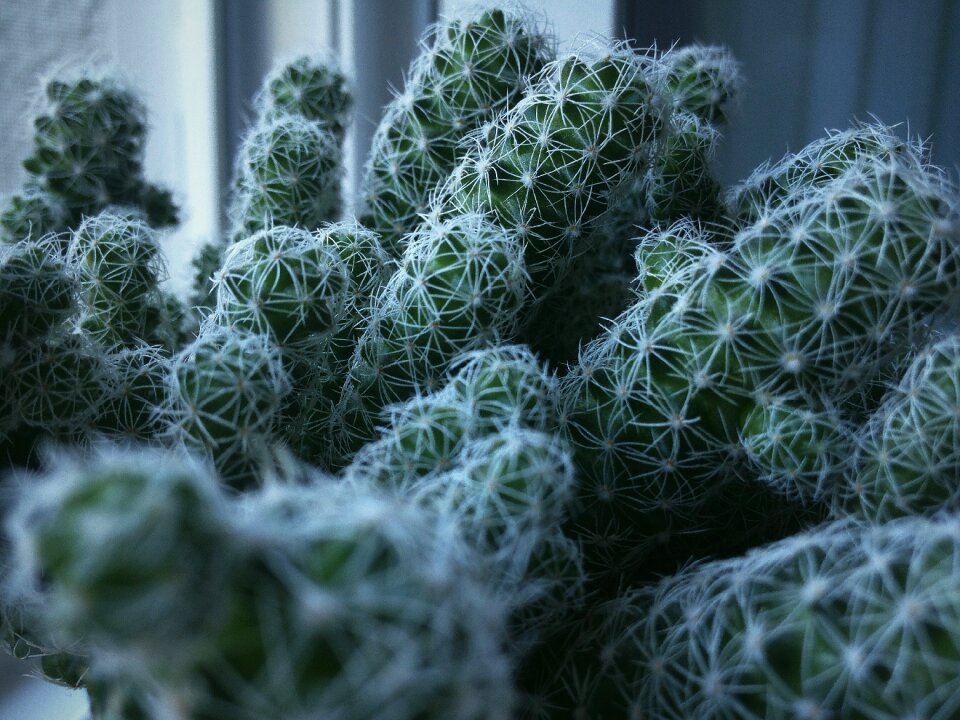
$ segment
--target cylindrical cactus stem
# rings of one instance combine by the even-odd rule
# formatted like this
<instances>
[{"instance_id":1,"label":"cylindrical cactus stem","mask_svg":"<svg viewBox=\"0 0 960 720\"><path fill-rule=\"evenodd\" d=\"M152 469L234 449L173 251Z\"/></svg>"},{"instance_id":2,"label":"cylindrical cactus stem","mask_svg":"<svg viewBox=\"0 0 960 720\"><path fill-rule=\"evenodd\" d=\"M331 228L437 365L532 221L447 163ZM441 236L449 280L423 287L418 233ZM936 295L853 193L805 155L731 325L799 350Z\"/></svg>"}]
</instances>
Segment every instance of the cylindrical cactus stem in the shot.
<instances>
[{"instance_id":1,"label":"cylindrical cactus stem","mask_svg":"<svg viewBox=\"0 0 960 720\"><path fill-rule=\"evenodd\" d=\"M718 284L736 293L731 302L747 302L754 308L750 342L745 348L743 361L758 386L775 393L800 389L831 400L842 412L869 411L877 404L874 385L911 345L925 338L928 316L953 302L960 286L960 206L957 191L938 169L923 165L920 158L908 155L889 158L867 157L804 201L769 212L763 222L751 225L738 232L731 250L738 259L723 272L729 279Z\"/></svg>"},{"instance_id":2,"label":"cylindrical cactus stem","mask_svg":"<svg viewBox=\"0 0 960 720\"><path fill-rule=\"evenodd\" d=\"M674 113L663 148L650 171L646 184L646 211L649 223L668 223L682 217L692 217L706 222L722 220L726 212L720 183L712 176L719 134L712 126L691 112L680 111Z\"/></svg>"},{"instance_id":3,"label":"cylindrical cactus stem","mask_svg":"<svg viewBox=\"0 0 960 720\"><path fill-rule=\"evenodd\" d=\"M17 511L18 573L47 599L45 620L62 633L75 631L91 651L90 678L122 690L147 677L150 717L182 713L185 717L223 720L305 716L368 720L388 716L397 720L504 720L510 716L513 696L508 658L504 654L506 607L482 579L476 554L462 541L454 521L379 493L335 483L273 486L263 492L227 500L209 473L175 457L126 451L117 459L98 457L72 468L61 462L43 479L46 492L25 500Z\"/></svg>"},{"instance_id":4,"label":"cylindrical cactus stem","mask_svg":"<svg viewBox=\"0 0 960 720\"><path fill-rule=\"evenodd\" d=\"M85 215L95 214L111 204L136 206L146 211L151 224L161 226L176 223L177 211L168 192L146 183L142 176L146 124L144 108L131 91L114 80L90 75L70 81L54 80L47 84L45 96L48 107L34 121L34 150L23 166L31 176L30 184L54 196L66 211L60 231L75 227Z\"/></svg>"},{"instance_id":5,"label":"cylindrical cactus stem","mask_svg":"<svg viewBox=\"0 0 960 720\"><path fill-rule=\"evenodd\" d=\"M258 115L262 118L275 118L285 115L298 115L317 123L330 130L341 145L348 123L352 100L348 80L332 56L304 55L282 63L265 78L263 89L257 99Z\"/></svg>"},{"instance_id":6,"label":"cylindrical cactus stem","mask_svg":"<svg viewBox=\"0 0 960 720\"><path fill-rule=\"evenodd\" d=\"M960 336L949 335L928 346L916 356L899 384L888 396L860 433L854 467L848 474L843 510L879 524L904 515L926 515L960 509L960 362Z\"/></svg>"},{"instance_id":7,"label":"cylindrical cactus stem","mask_svg":"<svg viewBox=\"0 0 960 720\"><path fill-rule=\"evenodd\" d=\"M368 316L372 300L393 273L395 267L376 234L354 222L342 222L324 226L313 233L313 240L337 254L345 267L349 286L346 290L336 327L307 352L288 354L285 358L290 370L294 388L284 409L281 423L287 443L299 457L322 466L327 466L330 454L330 440L339 421L335 409L349 371L350 363Z\"/></svg>"},{"instance_id":8,"label":"cylindrical cactus stem","mask_svg":"<svg viewBox=\"0 0 960 720\"><path fill-rule=\"evenodd\" d=\"M53 193L41 191L37 188L27 188L24 193L15 195L10 199L8 207L0 214L0 243L13 243L31 239L36 241L49 233L62 232L68 224L67 211Z\"/></svg>"},{"instance_id":9,"label":"cylindrical cactus stem","mask_svg":"<svg viewBox=\"0 0 960 720\"><path fill-rule=\"evenodd\" d=\"M54 336L29 349L17 366L12 378L18 400L18 408L23 422L39 431L40 435L47 434L63 441L84 441L92 428L95 419L103 407L116 393L116 377L101 347L82 334L63 334Z\"/></svg>"},{"instance_id":10,"label":"cylindrical cactus stem","mask_svg":"<svg viewBox=\"0 0 960 720\"><path fill-rule=\"evenodd\" d=\"M494 555L503 554L497 565L505 568L518 559L509 551L519 544L538 543L541 536L558 530L566 515L573 493L574 479L569 447L558 436L521 428L507 428L467 443L458 456L459 468L444 474L441 480L430 479L410 486L409 491L412 496L460 519L466 536L476 547Z\"/></svg>"},{"instance_id":11,"label":"cylindrical cactus stem","mask_svg":"<svg viewBox=\"0 0 960 720\"><path fill-rule=\"evenodd\" d=\"M121 215L105 212L86 219L73 234L66 257L75 269L80 287L80 326L95 340L108 347L133 347L158 335L157 326L162 307L158 283L166 277L166 266L155 232L143 221L132 215Z\"/></svg>"},{"instance_id":12,"label":"cylindrical cactus stem","mask_svg":"<svg viewBox=\"0 0 960 720\"><path fill-rule=\"evenodd\" d=\"M242 144L238 161L235 195L231 210L231 236L235 242L274 225L298 226L310 230L337 219L341 210L341 179L342 148L331 130L302 116L282 114L274 118L266 118L250 132Z\"/></svg>"},{"instance_id":13,"label":"cylindrical cactus stem","mask_svg":"<svg viewBox=\"0 0 960 720\"><path fill-rule=\"evenodd\" d=\"M558 399L556 378L546 370L537 355L524 345L499 343L495 346L465 353L451 364L452 375L447 387L468 409L472 418L473 431L479 433L519 426L549 433L555 431L558 420Z\"/></svg>"},{"instance_id":14,"label":"cylindrical cactus stem","mask_svg":"<svg viewBox=\"0 0 960 720\"><path fill-rule=\"evenodd\" d=\"M89 456L53 453L28 492L22 492L9 523L14 563L8 583L14 601L39 595L43 601L41 616L46 633L83 649L106 645L125 651L146 642L173 664L193 655L205 624L218 615L221 584L230 566L230 558L217 552L227 525L224 501L210 469L170 450L123 450L101 446ZM137 634L127 632L134 625L139 626Z\"/></svg>"},{"instance_id":15,"label":"cylindrical cactus stem","mask_svg":"<svg viewBox=\"0 0 960 720\"><path fill-rule=\"evenodd\" d=\"M341 196L343 141L352 99L346 85L346 79L332 58L316 56L300 56L275 68L267 77L256 99L257 121L241 145L234 173L233 194L228 212L231 221L230 240L239 241L256 232L275 225L298 226L310 231L337 219L341 212ZM198 294L204 296L207 276L202 276L196 284Z\"/></svg>"},{"instance_id":16,"label":"cylindrical cactus stem","mask_svg":"<svg viewBox=\"0 0 960 720\"><path fill-rule=\"evenodd\" d=\"M515 654L524 654L531 643L581 601L585 583L578 544L563 537L562 528L575 490L570 446L551 431L557 423L554 380L530 351L522 346L503 346L467 353L454 364L458 369L441 391L415 397L403 404L391 407L389 421L380 438L364 446L344 473L345 481L361 486L377 484L444 517L455 517L469 544L479 551L488 581L510 606L512 614L511 645Z\"/></svg>"},{"instance_id":17,"label":"cylindrical cactus stem","mask_svg":"<svg viewBox=\"0 0 960 720\"><path fill-rule=\"evenodd\" d=\"M740 344L726 306L700 303L691 288L693 278L714 276L722 266L712 233L687 220L652 237L649 252L639 255L645 261L639 285L646 288L634 305L612 321L607 331L582 349L580 359L560 381L563 423L575 450L580 479L571 531L583 539L595 570L602 573L625 571L646 561L654 551L668 557L668 545L684 535L698 536L715 518L710 508L712 496L739 475L740 463L738 437L729 435L751 397L741 376Z\"/></svg>"},{"instance_id":18,"label":"cylindrical cactus stem","mask_svg":"<svg viewBox=\"0 0 960 720\"><path fill-rule=\"evenodd\" d=\"M955 567L960 557L960 529L954 517L936 519L906 518L875 527L838 523L751 552L746 557L693 566L651 588L639 590L618 601L617 620L601 640L613 645L621 670L627 668L616 691L604 697L620 697L620 717L631 707L637 716L663 718L717 718L912 717L929 712L953 711L960 703L956 680L960 659L954 637L957 609L951 601L960 588Z\"/></svg>"},{"instance_id":19,"label":"cylindrical cactus stem","mask_svg":"<svg viewBox=\"0 0 960 720\"><path fill-rule=\"evenodd\" d=\"M517 102L529 78L539 72L553 56L553 42L528 14L514 10L491 9L465 20L453 20L433 26L423 42L421 52L406 75L405 87L387 107L375 135L362 189L369 209L366 221L382 235L385 248L398 258L403 252L404 236L415 229L428 206L432 193L445 181L463 152L462 139Z\"/></svg>"},{"instance_id":20,"label":"cylindrical cactus stem","mask_svg":"<svg viewBox=\"0 0 960 720\"><path fill-rule=\"evenodd\" d=\"M226 483L238 487L250 486L258 481L257 466L273 437L276 417L291 383L280 353L269 337L240 330L211 326L173 359L167 395L169 404L164 408L170 435L175 439L211 458Z\"/></svg>"},{"instance_id":21,"label":"cylindrical cactus stem","mask_svg":"<svg viewBox=\"0 0 960 720\"><path fill-rule=\"evenodd\" d=\"M896 134L892 128L879 124L861 124L847 130L831 132L827 137L809 144L798 153L788 154L776 163L761 165L745 180L730 191L728 200L739 224L744 225L763 221L772 209L785 204L794 205L813 194L819 192L864 159L925 163L927 154L919 141L906 141Z\"/></svg>"},{"instance_id":22,"label":"cylindrical cactus stem","mask_svg":"<svg viewBox=\"0 0 960 720\"><path fill-rule=\"evenodd\" d=\"M549 292L568 271L574 259L589 249L587 240L599 217L607 210L611 192L629 176L642 170L650 159L669 119L670 108L655 57L620 46L608 46L562 58L547 66L521 100L490 123L475 141L434 203L436 213L479 211L520 239L525 248L525 260L537 299Z\"/></svg>"},{"instance_id":23,"label":"cylindrical cactus stem","mask_svg":"<svg viewBox=\"0 0 960 720\"><path fill-rule=\"evenodd\" d=\"M404 493L437 514L456 518L467 541L480 552L489 585L502 595L513 613L511 644L515 654L521 655L558 621L574 611L583 600L585 578L579 545L566 539L562 531L574 493L574 473L569 445L556 435L519 427L506 428L465 442L453 469L427 476L409 486Z\"/></svg>"},{"instance_id":24,"label":"cylindrical cactus stem","mask_svg":"<svg viewBox=\"0 0 960 720\"><path fill-rule=\"evenodd\" d=\"M0 246L0 342L12 353L30 343L40 340L50 331L68 319L76 310L77 282L71 268L63 262L59 252L59 242L55 236L47 236L37 240L31 240Z\"/></svg>"},{"instance_id":25,"label":"cylindrical cactus stem","mask_svg":"<svg viewBox=\"0 0 960 720\"><path fill-rule=\"evenodd\" d=\"M759 393L768 396L799 396L804 404L826 397L844 421L853 421L876 405L871 384L887 375L908 347L926 333L924 317L948 304L960 285L960 255L957 250L957 202L954 189L939 172L908 156L907 160L866 158L806 201L771 212L765 220L720 240L686 221L653 235L640 248L642 294L637 304L614 322L607 333L585 349L580 362L564 381L564 393L571 403L566 414L583 477L584 529L618 527L631 536L641 527L646 538L717 520L706 510L711 489L722 485L725 472L743 475L741 431ZM651 523L626 520L639 510Z\"/></svg>"},{"instance_id":26,"label":"cylindrical cactus stem","mask_svg":"<svg viewBox=\"0 0 960 720\"><path fill-rule=\"evenodd\" d=\"M300 228L276 225L231 245L215 278L217 297L217 308L212 320L221 325L267 336L294 362L298 354L306 353L341 325L343 312L351 290L351 280L346 266L336 250L308 231Z\"/></svg>"},{"instance_id":27,"label":"cylindrical cactus stem","mask_svg":"<svg viewBox=\"0 0 960 720\"><path fill-rule=\"evenodd\" d=\"M554 289L529 325L530 343L557 363L575 361L578 348L597 335L602 323L629 307L631 272L625 268L636 241L637 229L655 224L664 225L687 216L711 223L722 220L726 211L719 182L713 176L714 157L719 136L711 121L721 121L725 105L736 92L739 82L735 62L723 48L696 47L663 53L654 66L665 79L665 92L672 95L674 110L655 149L650 152L650 164L642 174L629 174L609 193L608 208L601 222L593 227L589 254L577 260L577 270Z\"/></svg>"},{"instance_id":28,"label":"cylindrical cactus stem","mask_svg":"<svg viewBox=\"0 0 960 720\"><path fill-rule=\"evenodd\" d=\"M687 46L673 48L662 55L663 70L666 74L666 83L677 109L689 112L707 124L724 125L728 119L729 105L737 99L743 84L739 63L725 47L693 44Z\"/></svg>"},{"instance_id":29,"label":"cylindrical cactus stem","mask_svg":"<svg viewBox=\"0 0 960 720\"><path fill-rule=\"evenodd\" d=\"M511 338L516 334L528 294L528 278L523 261L523 247L518 239L475 213L423 224L411 238L402 265L375 300L369 324L357 346L341 401L345 449L348 454L375 436L376 417L385 406L405 400L419 392L438 390L451 361L459 354Z\"/></svg>"},{"instance_id":30,"label":"cylindrical cactus stem","mask_svg":"<svg viewBox=\"0 0 960 720\"><path fill-rule=\"evenodd\" d=\"M171 370L170 361L165 352L156 347L144 346L122 349L106 355L105 359L116 382L115 393L105 401L94 421L94 428L105 435L130 441L159 438L165 429L162 408L167 405L168 377Z\"/></svg>"},{"instance_id":31,"label":"cylindrical cactus stem","mask_svg":"<svg viewBox=\"0 0 960 720\"><path fill-rule=\"evenodd\" d=\"M427 476L452 470L458 467L468 442L501 432L506 433L518 428L548 432L557 424L557 403L555 379L544 371L539 361L527 348L517 345L498 345L464 354L451 363L454 372L442 390L412 397L406 402L388 407L388 422L380 438L364 446L343 473L347 477L358 478L360 482L375 482L403 494Z\"/></svg>"}]
</instances>

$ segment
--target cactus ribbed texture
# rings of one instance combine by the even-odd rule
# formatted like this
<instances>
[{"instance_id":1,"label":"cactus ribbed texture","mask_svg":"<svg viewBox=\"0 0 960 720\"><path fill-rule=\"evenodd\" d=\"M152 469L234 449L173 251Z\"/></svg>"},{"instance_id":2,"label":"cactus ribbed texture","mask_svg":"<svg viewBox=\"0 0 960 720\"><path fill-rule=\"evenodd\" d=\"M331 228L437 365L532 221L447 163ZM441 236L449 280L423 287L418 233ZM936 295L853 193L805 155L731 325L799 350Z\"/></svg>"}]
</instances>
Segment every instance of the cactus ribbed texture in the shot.
<instances>
[{"instance_id":1,"label":"cactus ribbed texture","mask_svg":"<svg viewBox=\"0 0 960 720\"><path fill-rule=\"evenodd\" d=\"M29 600L34 593L42 593L46 618L64 642L124 644L133 641L127 629L138 624L141 628L139 639L172 661L192 648L182 640L198 633L223 575L224 562L213 551L219 535L225 531L222 502L213 479L201 465L171 453L99 449L93 459L58 454L52 458L52 468L33 480L41 485L23 499L10 520L10 535L14 541L15 572L8 582L13 593ZM92 515L103 520L91 524Z\"/></svg>"},{"instance_id":2,"label":"cactus ribbed texture","mask_svg":"<svg viewBox=\"0 0 960 720\"><path fill-rule=\"evenodd\" d=\"M609 191L644 162L662 127L665 112L661 82L654 68L654 58L616 46L599 48L594 57L571 56L548 65L520 101L496 119L473 142L419 228L407 238L400 269L376 301L368 332L361 339L342 402L348 438L342 443L347 455L373 436L372 427L379 409L422 391L434 390L453 356L498 340L511 340L530 317L529 298L540 298L564 275L573 259L587 248L580 246L590 225L605 211Z\"/></svg>"},{"instance_id":3,"label":"cactus ribbed texture","mask_svg":"<svg viewBox=\"0 0 960 720\"><path fill-rule=\"evenodd\" d=\"M55 196L38 188L29 188L22 194L12 196L9 200L9 205L0 215L0 242L14 242L30 239L39 239L50 233L62 232L68 225L67 211Z\"/></svg>"},{"instance_id":4,"label":"cactus ribbed texture","mask_svg":"<svg viewBox=\"0 0 960 720\"><path fill-rule=\"evenodd\" d=\"M257 121L243 141L235 170L233 196L229 211L231 223L230 238L234 242L273 225L296 225L310 231L338 218L341 211L341 185L343 140L352 98L346 86L346 78L333 61L326 57L302 56L277 67L266 79L257 99Z\"/></svg>"},{"instance_id":5,"label":"cactus ribbed texture","mask_svg":"<svg viewBox=\"0 0 960 720\"><path fill-rule=\"evenodd\" d=\"M115 392L115 378L101 348L82 335L71 334L50 337L44 342L29 349L12 374L12 379L18 391L18 411L23 422L63 441L82 441L92 425L101 408Z\"/></svg>"}]
</instances>

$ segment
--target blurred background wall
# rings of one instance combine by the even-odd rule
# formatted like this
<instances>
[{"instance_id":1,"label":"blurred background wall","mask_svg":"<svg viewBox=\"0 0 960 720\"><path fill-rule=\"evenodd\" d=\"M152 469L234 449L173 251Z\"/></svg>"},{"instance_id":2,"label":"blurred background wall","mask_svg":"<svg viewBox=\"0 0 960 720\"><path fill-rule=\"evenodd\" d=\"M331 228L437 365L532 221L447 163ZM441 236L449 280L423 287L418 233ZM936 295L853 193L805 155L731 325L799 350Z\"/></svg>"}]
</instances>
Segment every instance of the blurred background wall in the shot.
<instances>
[{"instance_id":1,"label":"blurred background wall","mask_svg":"<svg viewBox=\"0 0 960 720\"><path fill-rule=\"evenodd\" d=\"M460 14L478 3L453 0L0 0L0 195L16 191L25 179L20 165L30 148L30 121L44 77L85 64L114 67L142 92L152 127L146 157L146 177L173 188L184 211L184 223L165 240L174 284L186 285L194 246L221 232L222 212L236 149L251 117L251 101L265 72L276 63L301 51L332 53L355 81L355 117L349 140L345 185L348 197L356 185L380 110L401 82L423 29L439 16ZM551 23L564 51L598 33L631 39L640 46L698 42L726 44L740 60L748 84L726 131L718 169L726 184L745 177L759 162L798 149L830 128L845 128L856 118L903 124L900 132L932 139L934 161L957 172L960 156L960 1L946 0L527 0L526 4ZM21 665L0 662L0 718L7 720L77 720L83 716L84 697L23 677Z\"/></svg>"}]
</instances>

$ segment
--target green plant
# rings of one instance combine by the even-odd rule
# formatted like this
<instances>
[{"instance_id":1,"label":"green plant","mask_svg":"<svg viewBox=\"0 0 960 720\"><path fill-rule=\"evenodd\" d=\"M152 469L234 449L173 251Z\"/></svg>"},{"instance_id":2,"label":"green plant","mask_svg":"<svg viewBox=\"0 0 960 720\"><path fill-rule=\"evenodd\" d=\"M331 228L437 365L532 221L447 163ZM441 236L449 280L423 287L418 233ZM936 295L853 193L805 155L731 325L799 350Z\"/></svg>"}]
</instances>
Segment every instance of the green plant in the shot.
<instances>
[{"instance_id":1,"label":"green plant","mask_svg":"<svg viewBox=\"0 0 960 720\"><path fill-rule=\"evenodd\" d=\"M50 83L50 110L38 120L27 188L9 201L0 224L0 450L3 461L0 624L9 649L50 680L87 690L93 720L413 719L811 717L954 717L960 708L956 616L960 336L948 329L960 289L960 201L954 179L929 163L925 146L878 122L832 133L725 190L713 174L713 158L742 80L728 51L710 45L643 50L603 40L558 59L548 33L523 10L487 9L429 30L403 88L385 110L367 165L360 218L341 217L341 157L351 104L346 76L328 59L302 56L273 70L255 100L256 117L237 159L227 230L199 251L190 313L162 287L166 271L156 228L176 219L168 194L142 179L143 111L136 99L111 79Z\"/></svg>"}]
</instances>

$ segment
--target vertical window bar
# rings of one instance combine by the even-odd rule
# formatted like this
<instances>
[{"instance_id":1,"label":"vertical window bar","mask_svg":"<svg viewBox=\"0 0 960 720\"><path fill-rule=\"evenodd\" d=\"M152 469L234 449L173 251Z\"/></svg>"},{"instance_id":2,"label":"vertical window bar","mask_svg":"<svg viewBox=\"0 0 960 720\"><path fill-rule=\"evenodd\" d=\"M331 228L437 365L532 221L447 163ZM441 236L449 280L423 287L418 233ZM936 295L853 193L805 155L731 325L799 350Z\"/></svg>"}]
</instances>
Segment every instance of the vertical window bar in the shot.
<instances>
[{"instance_id":1,"label":"vertical window bar","mask_svg":"<svg viewBox=\"0 0 960 720\"><path fill-rule=\"evenodd\" d=\"M355 82L355 120L349 157L350 170L352 174L351 193L356 196L373 135L384 106L393 96L391 89L402 90L404 74L417 51L419 39L427 26L434 22L437 16L437 0L357 0L339 9L352 17L342 19L349 25L350 47L341 47L342 56Z\"/></svg>"},{"instance_id":2,"label":"vertical window bar","mask_svg":"<svg viewBox=\"0 0 960 720\"><path fill-rule=\"evenodd\" d=\"M214 0L214 25L218 96L217 115L218 176L220 183L220 195L224 214L232 180L234 161L243 136L249 124L253 99L270 64L266 21L269 3L265 0Z\"/></svg>"}]
</instances>

